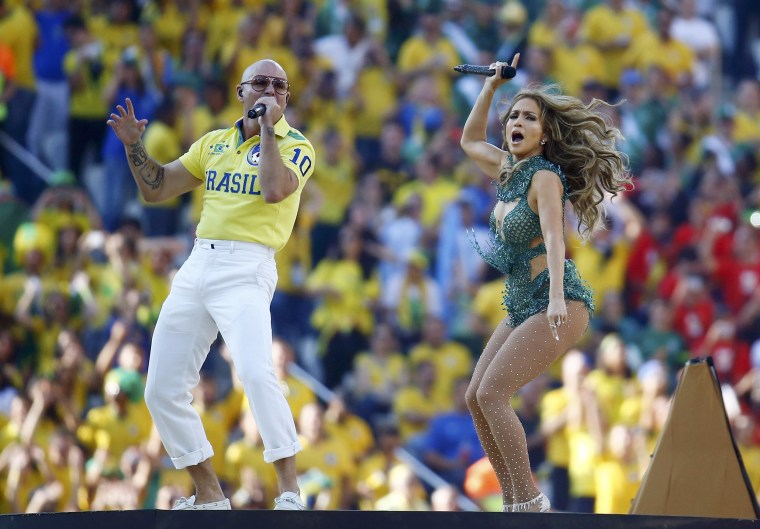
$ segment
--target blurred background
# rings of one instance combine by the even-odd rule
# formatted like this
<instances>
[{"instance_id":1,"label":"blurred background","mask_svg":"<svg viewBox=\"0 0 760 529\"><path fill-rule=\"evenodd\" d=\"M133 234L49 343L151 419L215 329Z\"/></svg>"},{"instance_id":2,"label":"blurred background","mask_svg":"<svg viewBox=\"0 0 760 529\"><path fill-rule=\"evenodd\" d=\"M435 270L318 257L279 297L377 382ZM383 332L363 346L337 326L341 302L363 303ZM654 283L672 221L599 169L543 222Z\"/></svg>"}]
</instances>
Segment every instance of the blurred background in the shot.
<instances>
[{"instance_id":1,"label":"blurred background","mask_svg":"<svg viewBox=\"0 0 760 529\"><path fill-rule=\"evenodd\" d=\"M495 188L458 147L462 126L484 79L454 73L457 63L486 64L522 53L517 77L499 90L490 119L489 142L502 145L498 111L521 86L549 82L586 101L599 97L617 105L602 110L627 138L619 147L629 156L636 188L608 204L607 226L583 246L571 234L567 250L595 291L597 312L584 339L546 374L524 388L512 403L525 424L535 479L559 511L627 513L665 419L680 369L688 358L713 356L731 426L753 486L760 489L760 83L760 1L733 0L0 0L0 496L0 513L171 507L176 498L193 494L187 473L174 470L159 441L142 398L151 333L173 275L191 250L201 202L200 191L160 205L140 202L121 144L104 121L129 96L139 117L151 120L143 137L147 150L159 162L171 162L208 130L231 127L243 112L233 93L244 67L264 57L278 61L289 75L292 93L285 118L313 142L318 156L315 174L306 187L293 236L277 257L279 285L272 305L275 365L305 447L297 458L303 495L312 509L501 510L496 478L479 445L463 397L470 371L491 331L502 321L503 276L482 262L467 238L485 239ZM270 508L277 486L272 466L263 463L261 441L220 338L211 350L194 399L216 453L212 459L234 508ZM573 234L577 224L568 210L566 233Z\"/></svg>"}]
</instances>

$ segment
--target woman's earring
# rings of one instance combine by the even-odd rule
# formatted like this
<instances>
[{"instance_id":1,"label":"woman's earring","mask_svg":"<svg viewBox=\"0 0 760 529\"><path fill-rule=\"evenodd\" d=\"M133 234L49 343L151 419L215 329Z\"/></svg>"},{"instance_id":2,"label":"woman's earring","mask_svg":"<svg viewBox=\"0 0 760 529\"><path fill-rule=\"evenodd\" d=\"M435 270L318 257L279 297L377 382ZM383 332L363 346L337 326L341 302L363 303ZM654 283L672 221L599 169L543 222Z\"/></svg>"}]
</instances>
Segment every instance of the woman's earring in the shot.
<instances>
[{"instance_id":1,"label":"woman's earring","mask_svg":"<svg viewBox=\"0 0 760 529\"><path fill-rule=\"evenodd\" d=\"M546 144L546 140L544 139L543 138L540 142L541 145L545 145Z\"/></svg>"}]
</instances>

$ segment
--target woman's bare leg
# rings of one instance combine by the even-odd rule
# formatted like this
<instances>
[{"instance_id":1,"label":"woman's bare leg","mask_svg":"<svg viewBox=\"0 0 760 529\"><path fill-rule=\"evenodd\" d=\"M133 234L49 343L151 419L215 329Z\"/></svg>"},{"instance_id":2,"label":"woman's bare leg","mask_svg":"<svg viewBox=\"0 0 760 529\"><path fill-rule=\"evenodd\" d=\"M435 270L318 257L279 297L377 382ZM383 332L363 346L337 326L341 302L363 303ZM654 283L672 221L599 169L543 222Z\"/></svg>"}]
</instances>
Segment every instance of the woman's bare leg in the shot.
<instances>
[{"instance_id":1,"label":"woman's bare leg","mask_svg":"<svg viewBox=\"0 0 760 529\"><path fill-rule=\"evenodd\" d=\"M488 367L513 330L508 324L508 317L504 319L495 330L484 349L475 367L466 395L466 399L480 442L492 465L496 474L505 502L511 501L512 481L509 474L509 469L504 460L491 432L490 427L478 403L477 396L477 390Z\"/></svg>"},{"instance_id":2,"label":"woman's bare leg","mask_svg":"<svg viewBox=\"0 0 760 529\"><path fill-rule=\"evenodd\" d=\"M489 363L476 392L478 405L489 426L493 441L498 447L511 480L511 491L505 503L521 503L534 499L539 493L533 481L529 463L525 433L521 423L510 403L510 399L519 389L539 375L579 340L588 326L589 315L584 303L570 300L567 304L568 314L567 322L558 328L559 341L553 337L545 313L532 316L507 336L506 341Z\"/></svg>"}]
</instances>

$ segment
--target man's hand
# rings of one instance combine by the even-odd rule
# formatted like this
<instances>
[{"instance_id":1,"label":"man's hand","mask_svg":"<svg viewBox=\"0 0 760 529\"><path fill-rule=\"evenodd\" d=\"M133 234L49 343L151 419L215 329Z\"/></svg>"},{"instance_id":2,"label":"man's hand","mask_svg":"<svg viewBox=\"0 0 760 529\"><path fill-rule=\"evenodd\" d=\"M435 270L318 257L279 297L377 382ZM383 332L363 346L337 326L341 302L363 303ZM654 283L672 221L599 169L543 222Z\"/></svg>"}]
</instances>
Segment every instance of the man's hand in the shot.
<instances>
[{"instance_id":1,"label":"man's hand","mask_svg":"<svg viewBox=\"0 0 760 529\"><path fill-rule=\"evenodd\" d=\"M118 115L111 113L110 118L107 123L114 131L119 139L126 145L131 145L139 141L149 120L145 119L138 120L135 115L133 105L130 99L126 97L126 109L120 105L117 105Z\"/></svg>"},{"instance_id":2,"label":"man's hand","mask_svg":"<svg viewBox=\"0 0 760 529\"><path fill-rule=\"evenodd\" d=\"M274 116L282 116L282 110L278 103L276 98L272 96L263 96L256 101L256 105L260 103L266 106L266 112L258 118L260 128L263 131L266 126L273 126L275 121Z\"/></svg>"}]
</instances>

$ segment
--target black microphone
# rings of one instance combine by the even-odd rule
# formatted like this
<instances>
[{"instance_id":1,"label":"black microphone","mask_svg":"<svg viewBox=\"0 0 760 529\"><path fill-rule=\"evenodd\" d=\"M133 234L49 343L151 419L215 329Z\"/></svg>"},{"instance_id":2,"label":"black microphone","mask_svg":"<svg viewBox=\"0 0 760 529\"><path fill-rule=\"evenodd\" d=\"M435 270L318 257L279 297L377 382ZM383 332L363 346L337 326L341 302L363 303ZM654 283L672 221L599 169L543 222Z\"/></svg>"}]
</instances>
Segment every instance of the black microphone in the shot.
<instances>
[{"instance_id":1,"label":"black microphone","mask_svg":"<svg viewBox=\"0 0 760 529\"><path fill-rule=\"evenodd\" d=\"M496 75L496 69L486 66L481 66L465 64L463 65L454 66L454 70L461 73L481 75L490 77ZM516 73L516 68L506 65L501 68L501 78L508 79L515 77Z\"/></svg>"},{"instance_id":2,"label":"black microphone","mask_svg":"<svg viewBox=\"0 0 760 529\"><path fill-rule=\"evenodd\" d=\"M264 115L267 109L266 105L260 103L256 103L252 109L248 111L247 116L251 119L255 119L260 117Z\"/></svg>"}]
</instances>

